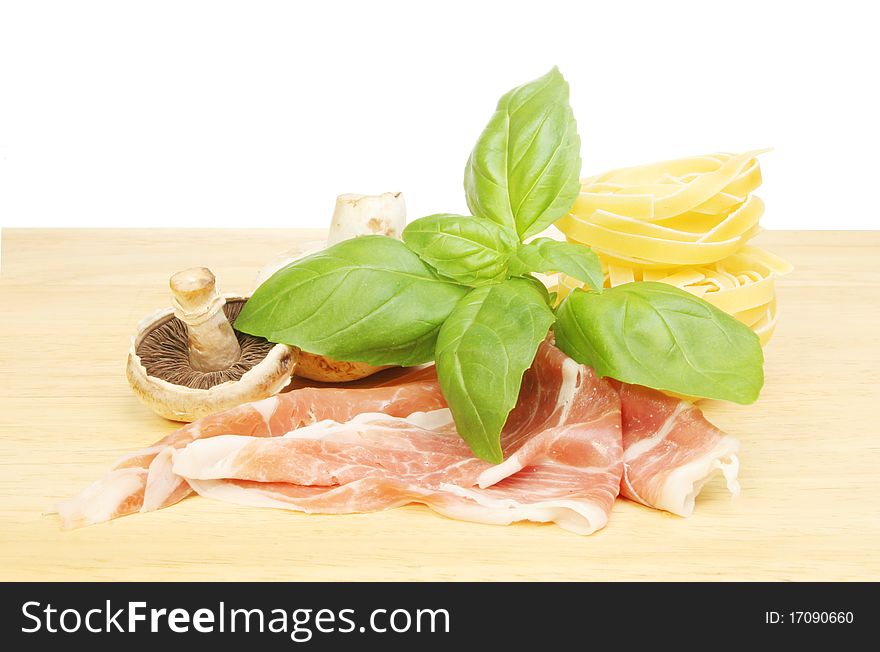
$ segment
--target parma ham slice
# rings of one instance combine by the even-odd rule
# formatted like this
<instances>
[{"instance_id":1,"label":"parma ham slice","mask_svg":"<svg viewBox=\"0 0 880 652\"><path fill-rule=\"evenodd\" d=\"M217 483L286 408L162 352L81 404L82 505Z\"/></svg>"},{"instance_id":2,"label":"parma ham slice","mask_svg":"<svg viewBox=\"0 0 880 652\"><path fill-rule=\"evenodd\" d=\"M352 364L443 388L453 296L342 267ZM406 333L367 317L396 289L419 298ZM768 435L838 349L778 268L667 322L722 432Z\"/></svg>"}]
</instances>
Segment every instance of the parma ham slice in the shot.
<instances>
[{"instance_id":1,"label":"parma ham slice","mask_svg":"<svg viewBox=\"0 0 880 652\"><path fill-rule=\"evenodd\" d=\"M228 436L195 442L175 454L174 473L183 476L202 495L245 504L334 513L375 511L418 501L450 517L487 523L506 524L522 520L552 522L586 535L604 526L618 491L622 472L619 402L616 392L589 369L573 362L549 344L541 349L532 368L525 375L520 399L502 435L503 463L495 466L474 457L456 431L448 409L395 418L382 414L362 414L346 422L323 421L272 439Z\"/></svg>"},{"instance_id":2,"label":"parma ham slice","mask_svg":"<svg viewBox=\"0 0 880 652\"><path fill-rule=\"evenodd\" d=\"M198 440L231 434L253 437L275 437L323 419L347 420L362 412L381 412L394 416L405 416L417 411L431 410L446 407L432 368L414 372L401 379L400 383L366 389L304 388L207 416L173 432L152 446L129 455L118 461L113 470L76 496L55 506L65 528L82 527L141 511L150 511L174 504L192 492L184 479L174 474L171 469L172 453Z\"/></svg>"},{"instance_id":3,"label":"parma ham slice","mask_svg":"<svg viewBox=\"0 0 880 652\"><path fill-rule=\"evenodd\" d=\"M737 440L719 430L706 420L699 409L690 402L673 398L655 390L639 386L615 383L621 399L622 427L624 454L624 475L621 487L621 495L637 502L682 516L689 516L694 510L696 497L707 482L720 472L725 478L729 489L734 496L740 492L737 477L739 465L737 454L739 444Z\"/></svg>"},{"instance_id":4,"label":"parma ham slice","mask_svg":"<svg viewBox=\"0 0 880 652\"><path fill-rule=\"evenodd\" d=\"M736 494L737 441L712 426L693 405L647 388L599 379L591 369L576 363L549 343L544 343L524 377L520 397L502 433L503 463L494 465L475 458L457 434L431 367L409 374L392 385L372 388L302 389L206 417L121 460L109 474L57 509L66 527L77 527L174 504L195 490L200 495L240 504L333 514L382 510L419 502L450 518L498 524L522 521L553 522L573 532L589 534L605 526L617 493L648 506L688 516L703 485L717 472L723 473Z\"/></svg>"}]
</instances>

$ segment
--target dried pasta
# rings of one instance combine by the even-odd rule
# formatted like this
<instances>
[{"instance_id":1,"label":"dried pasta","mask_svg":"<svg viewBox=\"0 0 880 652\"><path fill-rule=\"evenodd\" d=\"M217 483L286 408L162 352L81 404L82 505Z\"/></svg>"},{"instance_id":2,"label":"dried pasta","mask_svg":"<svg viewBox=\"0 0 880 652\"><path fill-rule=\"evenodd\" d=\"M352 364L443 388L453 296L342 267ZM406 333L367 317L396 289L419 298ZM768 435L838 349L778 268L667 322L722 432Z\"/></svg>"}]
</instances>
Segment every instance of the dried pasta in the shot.
<instances>
[{"instance_id":1,"label":"dried pasta","mask_svg":"<svg viewBox=\"0 0 880 652\"><path fill-rule=\"evenodd\" d=\"M582 180L582 191L571 212L556 224L569 240L591 246L601 258L607 288L634 281L658 281L674 285L703 298L752 327L765 344L776 325L775 278L792 270L790 264L769 252L746 243L760 230L759 221L765 205L753 192L762 182L757 156L760 150L737 155L721 153L616 170ZM562 277L558 289L561 298L581 283L572 278Z\"/></svg>"},{"instance_id":2,"label":"dried pasta","mask_svg":"<svg viewBox=\"0 0 880 652\"><path fill-rule=\"evenodd\" d=\"M634 268L603 260L606 287L612 287L634 281L657 281L671 284L702 298L732 315L754 329L764 344L771 337L776 321L775 277L791 271L791 265L786 261L763 249L747 246L740 251L716 263L698 266L685 266L672 269ZM564 275L560 280L557 290L561 299L573 289L581 286L580 282Z\"/></svg>"}]
</instances>

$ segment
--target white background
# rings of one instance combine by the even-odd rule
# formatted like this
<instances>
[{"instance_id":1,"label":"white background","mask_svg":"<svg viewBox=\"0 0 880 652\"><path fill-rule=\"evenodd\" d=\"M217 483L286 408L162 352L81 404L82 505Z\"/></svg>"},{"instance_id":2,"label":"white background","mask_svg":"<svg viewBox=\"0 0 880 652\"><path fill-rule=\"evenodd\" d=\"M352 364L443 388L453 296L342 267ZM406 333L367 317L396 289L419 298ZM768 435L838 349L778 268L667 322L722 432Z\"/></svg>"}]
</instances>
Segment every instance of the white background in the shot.
<instances>
[{"instance_id":1,"label":"white background","mask_svg":"<svg viewBox=\"0 0 880 652\"><path fill-rule=\"evenodd\" d=\"M0 9L0 224L7 226L326 226L337 193L403 190L411 218L435 212L465 212L461 178L466 157L501 93L558 65L571 84L573 106L582 137L583 174L684 155L774 147L763 159L766 228L877 228L880 130L878 19L872 2L574 2L373 2L3 2Z\"/></svg>"}]
</instances>

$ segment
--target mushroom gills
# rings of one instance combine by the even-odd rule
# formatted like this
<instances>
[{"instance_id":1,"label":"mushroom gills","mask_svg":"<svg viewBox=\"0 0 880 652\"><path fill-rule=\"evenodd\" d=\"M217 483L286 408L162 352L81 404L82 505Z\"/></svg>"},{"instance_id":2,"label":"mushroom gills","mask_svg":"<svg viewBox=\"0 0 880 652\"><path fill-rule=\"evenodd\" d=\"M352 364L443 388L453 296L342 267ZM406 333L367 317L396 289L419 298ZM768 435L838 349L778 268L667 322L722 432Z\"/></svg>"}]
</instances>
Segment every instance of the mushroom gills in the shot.
<instances>
[{"instance_id":1,"label":"mushroom gills","mask_svg":"<svg viewBox=\"0 0 880 652\"><path fill-rule=\"evenodd\" d=\"M193 421L208 414L272 396L289 384L298 359L299 349L235 331L231 326L248 297L219 295L214 275L206 268L192 268L175 274L170 280L174 306L147 317L140 325L129 351L126 373L130 386L139 399L159 415L175 421Z\"/></svg>"},{"instance_id":2,"label":"mushroom gills","mask_svg":"<svg viewBox=\"0 0 880 652\"><path fill-rule=\"evenodd\" d=\"M157 324L145 334L136 348L137 355L148 374L173 384L198 389L207 389L228 381L237 381L248 371L265 358L275 345L266 339L237 331L233 331L239 350L238 358L226 368L211 370L197 369L191 362L187 324L175 316L169 314L169 318ZM226 302L222 309L227 320L233 323L246 303L246 299L234 299Z\"/></svg>"}]
</instances>

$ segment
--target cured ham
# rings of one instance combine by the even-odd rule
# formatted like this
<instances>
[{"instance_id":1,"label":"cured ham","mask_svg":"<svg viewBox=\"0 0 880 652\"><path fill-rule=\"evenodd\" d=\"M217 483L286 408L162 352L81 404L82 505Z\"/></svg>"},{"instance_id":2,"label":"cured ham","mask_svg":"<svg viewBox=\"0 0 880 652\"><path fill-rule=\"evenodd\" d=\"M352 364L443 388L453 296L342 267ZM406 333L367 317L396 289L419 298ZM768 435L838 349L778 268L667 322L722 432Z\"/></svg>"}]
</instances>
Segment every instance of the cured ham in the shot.
<instances>
[{"instance_id":1,"label":"cured ham","mask_svg":"<svg viewBox=\"0 0 880 652\"><path fill-rule=\"evenodd\" d=\"M693 405L653 390L598 378L592 370L575 362L546 342L524 376L519 400L502 433L503 463L493 465L474 457L458 435L431 367L410 373L390 385L355 389L306 388L216 414L179 429L154 445L123 458L112 472L57 509L66 527L77 527L174 504L194 491L204 496L246 505L335 514L381 510L419 502L450 518L498 524L522 521L553 522L573 532L589 534L604 526L618 494L648 506L688 516L704 483L721 471L736 494L737 441L712 426Z\"/></svg>"},{"instance_id":2,"label":"cured ham","mask_svg":"<svg viewBox=\"0 0 880 652\"><path fill-rule=\"evenodd\" d=\"M604 526L618 491L622 472L619 400L614 390L589 369L573 362L552 346L543 346L524 380L520 400L501 435L505 461L495 466L476 458L456 432L448 408L397 419L383 414L362 414L346 422L322 421L274 439L228 436L195 442L175 454L174 472L182 476L202 495L244 504L333 513L376 511L418 501L445 515L458 519L501 524L524 520L555 523L578 533L588 534Z\"/></svg>"},{"instance_id":3,"label":"cured ham","mask_svg":"<svg viewBox=\"0 0 880 652\"><path fill-rule=\"evenodd\" d=\"M622 429L624 453L624 473L621 489L621 495L637 502L682 516L689 516L694 510L696 497L704 485L718 473L722 473L732 494L736 495L740 492L737 477L739 465L737 454L739 444L737 440L719 430L706 420L699 409L690 402L673 398L653 389L615 382L621 399Z\"/></svg>"},{"instance_id":4,"label":"cured ham","mask_svg":"<svg viewBox=\"0 0 880 652\"><path fill-rule=\"evenodd\" d=\"M184 479L171 472L172 453L198 440L229 434L243 435L251 437L275 437L323 419L346 420L364 411L380 411L395 416L405 416L417 411L446 407L432 368L413 372L393 384L368 389L304 388L207 416L173 432L153 445L122 458L108 474L69 500L58 504L56 508L65 528L81 527L142 511L150 511L174 504L191 493L191 489Z\"/></svg>"}]
</instances>

